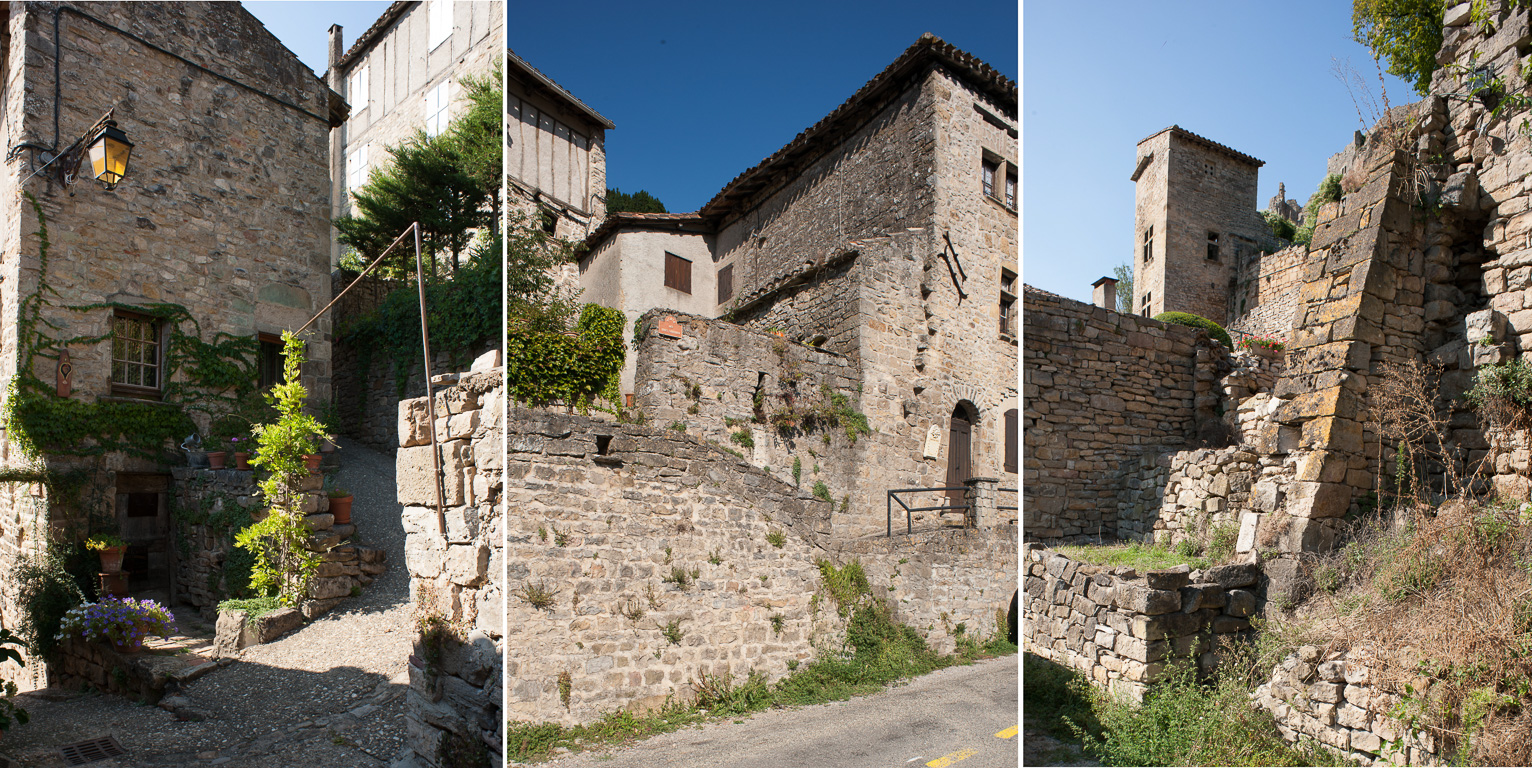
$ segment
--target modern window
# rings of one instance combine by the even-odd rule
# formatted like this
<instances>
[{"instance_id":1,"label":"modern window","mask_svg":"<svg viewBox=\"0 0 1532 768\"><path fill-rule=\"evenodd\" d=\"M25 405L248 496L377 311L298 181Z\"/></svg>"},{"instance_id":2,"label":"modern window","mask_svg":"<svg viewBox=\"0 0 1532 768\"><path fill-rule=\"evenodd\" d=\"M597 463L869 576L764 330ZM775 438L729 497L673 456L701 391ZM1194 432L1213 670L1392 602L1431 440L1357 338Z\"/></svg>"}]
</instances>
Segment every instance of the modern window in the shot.
<instances>
[{"instance_id":1,"label":"modern window","mask_svg":"<svg viewBox=\"0 0 1532 768\"><path fill-rule=\"evenodd\" d=\"M1144 231L1142 249L1142 256L1143 260L1146 264L1152 260L1153 256L1153 226L1151 225Z\"/></svg>"},{"instance_id":2,"label":"modern window","mask_svg":"<svg viewBox=\"0 0 1532 768\"><path fill-rule=\"evenodd\" d=\"M356 148L347 154L347 176L348 190L354 190L366 183L368 179L370 148L370 143Z\"/></svg>"},{"instance_id":3,"label":"modern window","mask_svg":"<svg viewBox=\"0 0 1532 768\"><path fill-rule=\"evenodd\" d=\"M259 347L258 370L258 384L261 390L266 390L281 382L284 374L284 367L283 344L280 337L270 334L262 333L258 335Z\"/></svg>"},{"instance_id":4,"label":"modern window","mask_svg":"<svg viewBox=\"0 0 1532 768\"><path fill-rule=\"evenodd\" d=\"M982 162L982 186L983 194L989 197L996 197L996 180L997 172L999 167L997 162L985 158Z\"/></svg>"},{"instance_id":5,"label":"modern window","mask_svg":"<svg viewBox=\"0 0 1532 768\"><path fill-rule=\"evenodd\" d=\"M674 289L691 295L691 272L692 262L667 251L665 257L665 264L664 283L665 287Z\"/></svg>"},{"instance_id":6,"label":"modern window","mask_svg":"<svg viewBox=\"0 0 1532 768\"><path fill-rule=\"evenodd\" d=\"M1207 237L1207 259L1211 261L1216 261L1219 257L1219 233L1208 230Z\"/></svg>"},{"instance_id":7,"label":"modern window","mask_svg":"<svg viewBox=\"0 0 1532 768\"><path fill-rule=\"evenodd\" d=\"M721 268L717 274L717 303L721 304L729 300L733 297L732 273L732 263Z\"/></svg>"},{"instance_id":8,"label":"modern window","mask_svg":"<svg viewBox=\"0 0 1532 768\"><path fill-rule=\"evenodd\" d=\"M453 30L453 5L452 0L430 0L428 13L429 31L428 49L433 50L450 37Z\"/></svg>"},{"instance_id":9,"label":"modern window","mask_svg":"<svg viewBox=\"0 0 1532 768\"><path fill-rule=\"evenodd\" d=\"M1015 290L1016 274L1008 269L1002 269L999 305L999 330L1001 334L1012 336L1016 335Z\"/></svg>"},{"instance_id":10,"label":"modern window","mask_svg":"<svg viewBox=\"0 0 1532 768\"><path fill-rule=\"evenodd\" d=\"M347 96L353 113L368 107L370 101L369 78L369 65L363 64L351 73L348 83Z\"/></svg>"},{"instance_id":11,"label":"modern window","mask_svg":"<svg viewBox=\"0 0 1532 768\"><path fill-rule=\"evenodd\" d=\"M450 121L449 110L451 100L452 84L451 80L445 80L426 93L424 100L425 130L428 136L436 136L445 131Z\"/></svg>"},{"instance_id":12,"label":"modern window","mask_svg":"<svg viewBox=\"0 0 1532 768\"><path fill-rule=\"evenodd\" d=\"M112 343L112 392L116 394L159 397L161 384L161 343L159 321L149 316L119 311L113 316Z\"/></svg>"},{"instance_id":13,"label":"modern window","mask_svg":"<svg viewBox=\"0 0 1532 768\"><path fill-rule=\"evenodd\" d=\"M1004 471L1011 473L1018 473L1018 409L1010 409L1004 413L1005 434L1004 457Z\"/></svg>"}]
</instances>

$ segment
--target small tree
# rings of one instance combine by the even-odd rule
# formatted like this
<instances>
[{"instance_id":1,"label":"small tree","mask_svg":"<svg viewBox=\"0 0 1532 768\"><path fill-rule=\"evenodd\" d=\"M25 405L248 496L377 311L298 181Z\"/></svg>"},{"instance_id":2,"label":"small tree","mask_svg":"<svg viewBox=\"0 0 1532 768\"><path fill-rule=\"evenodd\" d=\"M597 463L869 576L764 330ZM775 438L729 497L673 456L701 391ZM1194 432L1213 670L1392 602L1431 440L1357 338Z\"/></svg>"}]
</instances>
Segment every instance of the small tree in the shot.
<instances>
[{"instance_id":1,"label":"small tree","mask_svg":"<svg viewBox=\"0 0 1532 768\"><path fill-rule=\"evenodd\" d=\"M301 482L309 474L303 457L316 451L318 440L328 438L320 421L304 412L307 393L300 380L300 367L304 359L304 345L288 331L284 335L284 381L273 388L270 398L277 411L275 423L254 425L257 452L251 463L267 470L270 474L258 485L269 516L237 534L236 544L254 555L250 587L260 595L275 593L284 605L296 606L303 598L320 559L306 548L309 531L303 518Z\"/></svg>"},{"instance_id":2,"label":"small tree","mask_svg":"<svg viewBox=\"0 0 1532 768\"><path fill-rule=\"evenodd\" d=\"M1117 280L1116 293L1118 304L1118 311L1124 313L1132 313L1134 305L1134 273L1132 264L1125 263L1114 267L1114 274Z\"/></svg>"},{"instance_id":3,"label":"small tree","mask_svg":"<svg viewBox=\"0 0 1532 768\"><path fill-rule=\"evenodd\" d=\"M621 192L618 188L608 188L606 201L608 214L623 212L644 213L668 213L664 204L645 190L641 190L630 194Z\"/></svg>"}]
</instances>

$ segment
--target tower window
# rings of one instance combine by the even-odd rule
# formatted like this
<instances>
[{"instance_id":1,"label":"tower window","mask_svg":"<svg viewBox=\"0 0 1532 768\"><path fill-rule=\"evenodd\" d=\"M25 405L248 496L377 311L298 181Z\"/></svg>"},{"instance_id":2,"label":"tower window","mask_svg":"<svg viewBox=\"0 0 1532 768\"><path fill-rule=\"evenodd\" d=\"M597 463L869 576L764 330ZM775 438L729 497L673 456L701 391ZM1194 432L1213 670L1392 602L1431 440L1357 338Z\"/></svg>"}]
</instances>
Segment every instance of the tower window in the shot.
<instances>
[{"instance_id":1,"label":"tower window","mask_svg":"<svg viewBox=\"0 0 1532 768\"><path fill-rule=\"evenodd\" d=\"M1146 264L1152 260L1153 254L1153 227L1152 225L1145 230L1143 237L1142 254L1143 260Z\"/></svg>"},{"instance_id":2,"label":"tower window","mask_svg":"<svg viewBox=\"0 0 1532 768\"><path fill-rule=\"evenodd\" d=\"M1210 230L1207 234L1207 259L1211 261L1216 261L1219 257L1219 234Z\"/></svg>"}]
</instances>

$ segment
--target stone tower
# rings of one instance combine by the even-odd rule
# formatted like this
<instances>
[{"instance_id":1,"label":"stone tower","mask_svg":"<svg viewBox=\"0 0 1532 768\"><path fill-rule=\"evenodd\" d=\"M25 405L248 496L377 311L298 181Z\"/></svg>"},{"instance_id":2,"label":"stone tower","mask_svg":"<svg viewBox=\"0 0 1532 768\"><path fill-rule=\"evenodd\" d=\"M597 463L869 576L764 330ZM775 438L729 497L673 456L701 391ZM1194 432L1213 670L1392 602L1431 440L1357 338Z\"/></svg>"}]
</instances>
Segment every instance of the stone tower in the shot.
<instances>
[{"instance_id":1,"label":"stone tower","mask_svg":"<svg viewBox=\"0 0 1532 768\"><path fill-rule=\"evenodd\" d=\"M1190 312L1224 324L1230 320L1230 285L1237 260L1256 257L1271 235L1257 211L1257 177L1262 161L1172 125L1139 142L1138 159L1131 180L1135 182L1134 306L1150 317L1166 311Z\"/></svg>"}]
</instances>

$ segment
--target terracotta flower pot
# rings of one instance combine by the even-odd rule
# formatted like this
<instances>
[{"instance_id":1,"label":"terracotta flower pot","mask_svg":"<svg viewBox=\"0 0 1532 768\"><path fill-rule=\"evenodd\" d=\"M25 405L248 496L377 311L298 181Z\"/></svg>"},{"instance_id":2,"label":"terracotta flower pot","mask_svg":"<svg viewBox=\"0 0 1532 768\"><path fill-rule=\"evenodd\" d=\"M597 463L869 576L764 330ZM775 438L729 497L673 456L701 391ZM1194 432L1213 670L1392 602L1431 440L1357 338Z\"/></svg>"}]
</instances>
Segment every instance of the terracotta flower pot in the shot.
<instances>
[{"instance_id":1,"label":"terracotta flower pot","mask_svg":"<svg viewBox=\"0 0 1532 768\"><path fill-rule=\"evenodd\" d=\"M304 457L306 467L311 471L318 472L323 457L319 454L306 454Z\"/></svg>"},{"instance_id":2,"label":"terracotta flower pot","mask_svg":"<svg viewBox=\"0 0 1532 768\"><path fill-rule=\"evenodd\" d=\"M118 597L126 597L129 593L128 589L129 573L119 570L114 572L99 573L100 581L100 590L102 594L107 594Z\"/></svg>"},{"instance_id":3,"label":"terracotta flower pot","mask_svg":"<svg viewBox=\"0 0 1532 768\"><path fill-rule=\"evenodd\" d=\"M354 496L347 496L345 497L329 499L329 511L334 517L334 523L339 524L349 524L351 521L351 510Z\"/></svg>"},{"instance_id":4,"label":"terracotta flower pot","mask_svg":"<svg viewBox=\"0 0 1532 768\"><path fill-rule=\"evenodd\" d=\"M102 571L108 573L117 573L121 572L125 554L126 546L120 545L118 546L108 547L98 550L99 554Z\"/></svg>"},{"instance_id":5,"label":"terracotta flower pot","mask_svg":"<svg viewBox=\"0 0 1532 768\"><path fill-rule=\"evenodd\" d=\"M236 469L243 471L248 471L252 469L249 463L250 454L246 452L236 452L234 455L236 462Z\"/></svg>"},{"instance_id":6,"label":"terracotta flower pot","mask_svg":"<svg viewBox=\"0 0 1532 768\"><path fill-rule=\"evenodd\" d=\"M225 468L227 453L223 451L209 452L207 456L209 462L210 468L216 470Z\"/></svg>"}]
</instances>

